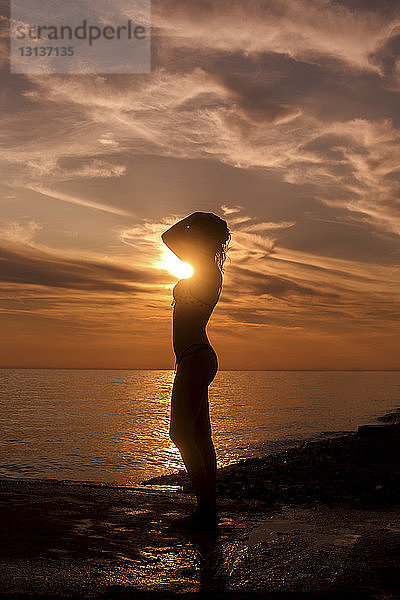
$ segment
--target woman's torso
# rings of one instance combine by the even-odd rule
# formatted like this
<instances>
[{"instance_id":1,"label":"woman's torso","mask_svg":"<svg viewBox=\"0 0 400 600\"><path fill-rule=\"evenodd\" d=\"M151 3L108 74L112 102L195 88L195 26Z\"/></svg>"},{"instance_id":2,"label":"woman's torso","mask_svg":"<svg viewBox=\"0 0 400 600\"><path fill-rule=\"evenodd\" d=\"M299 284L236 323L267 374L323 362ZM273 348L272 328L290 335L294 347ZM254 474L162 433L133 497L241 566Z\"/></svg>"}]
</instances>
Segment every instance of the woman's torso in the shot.
<instances>
[{"instance_id":1,"label":"woman's torso","mask_svg":"<svg viewBox=\"0 0 400 600\"><path fill-rule=\"evenodd\" d=\"M175 286L173 292L174 300L172 304L174 305L173 322L173 343L174 351L177 357L189 346L196 343L209 343L206 331L206 327L214 308L218 301L222 286L222 276L220 271L217 266L217 270L209 273L206 280L201 281L193 277L187 279L179 280Z\"/></svg>"}]
</instances>

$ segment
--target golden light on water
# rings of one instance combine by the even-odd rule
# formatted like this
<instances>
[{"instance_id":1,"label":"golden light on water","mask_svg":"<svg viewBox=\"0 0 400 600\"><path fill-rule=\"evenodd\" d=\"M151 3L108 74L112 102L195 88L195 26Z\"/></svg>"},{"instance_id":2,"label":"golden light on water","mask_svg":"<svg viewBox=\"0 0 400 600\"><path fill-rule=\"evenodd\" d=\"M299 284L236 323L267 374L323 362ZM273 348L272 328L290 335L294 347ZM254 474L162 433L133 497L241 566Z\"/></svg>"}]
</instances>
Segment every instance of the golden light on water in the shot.
<instances>
[{"instance_id":1,"label":"golden light on water","mask_svg":"<svg viewBox=\"0 0 400 600\"><path fill-rule=\"evenodd\" d=\"M173 275L181 279L190 278L193 274L193 267L189 264L182 261L171 251L167 248L163 249L164 254L159 264L158 263L159 268L167 270Z\"/></svg>"}]
</instances>

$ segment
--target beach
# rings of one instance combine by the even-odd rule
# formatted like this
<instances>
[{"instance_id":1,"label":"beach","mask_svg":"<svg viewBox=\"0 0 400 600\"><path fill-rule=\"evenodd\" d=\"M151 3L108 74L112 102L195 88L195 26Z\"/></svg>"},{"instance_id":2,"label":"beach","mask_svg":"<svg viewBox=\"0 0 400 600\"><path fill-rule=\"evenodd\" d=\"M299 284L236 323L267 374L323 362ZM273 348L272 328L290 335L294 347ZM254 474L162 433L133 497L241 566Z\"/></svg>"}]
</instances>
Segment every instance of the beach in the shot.
<instances>
[{"instance_id":1,"label":"beach","mask_svg":"<svg viewBox=\"0 0 400 600\"><path fill-rule=\"evenodd\" d=\"M167 598L182 594L192 597L249 598L398 598L400 594L400 444L399 410L382 417L377 425L361 426L357 432L309 442L271 456L248 459L218 470L217 481L220 527L217 534L180 530L171 526L170 519L189 513L195 504L185 472L173 473L136 486L119 486L53 480L0 479L1 528L0 555L0 598Z\"/></svg>"}]
</instances>

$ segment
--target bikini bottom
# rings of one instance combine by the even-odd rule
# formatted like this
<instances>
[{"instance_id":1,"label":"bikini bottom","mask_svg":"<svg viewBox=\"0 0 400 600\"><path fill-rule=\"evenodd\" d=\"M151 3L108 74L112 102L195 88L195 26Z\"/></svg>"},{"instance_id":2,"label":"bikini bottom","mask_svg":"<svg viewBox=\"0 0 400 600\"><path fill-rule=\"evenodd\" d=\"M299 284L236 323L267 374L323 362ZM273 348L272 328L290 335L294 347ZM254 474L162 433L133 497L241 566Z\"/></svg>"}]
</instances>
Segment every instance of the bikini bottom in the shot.
<instances>
[{"instance_id":1,"label":"bikini bottom","mask_svg":"<svg viewBox=\"0 0 400 600\"><path fill-rule=\"evenodd\" d=\"M215 370L219 369L218 368L218 361L217 356L212 346L208 343L195 343L187 347L179 356L176 361L175 366L175 372L184 358L187 356L194 354L198 354L203 351L207 351L211 354L214 359L215 363Z\"/></svg>"}]
</instances>

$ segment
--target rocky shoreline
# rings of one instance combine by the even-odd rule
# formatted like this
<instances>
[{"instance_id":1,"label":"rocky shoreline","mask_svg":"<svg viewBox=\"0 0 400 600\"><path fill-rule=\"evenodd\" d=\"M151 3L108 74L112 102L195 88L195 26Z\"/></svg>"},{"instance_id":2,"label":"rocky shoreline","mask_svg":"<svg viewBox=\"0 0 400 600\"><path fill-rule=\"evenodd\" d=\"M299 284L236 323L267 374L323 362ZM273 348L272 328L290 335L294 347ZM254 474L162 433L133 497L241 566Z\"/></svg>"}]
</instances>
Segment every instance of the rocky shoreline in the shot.
<instances>
[{"instance_id":1,"label":"rocky shoreline","mask_svg":"<svg viewBox=\"0 0 400 600\"><path fill-rule=\"evenodd\" d=\"M301 506L319 503L331 506L347 503L358 505L373 505L385 503L400 504L400 408L396 412L385 415L378 419L383 424L360 426L357 432L347 434L337 437L303 443L298 446L267 457L247 459L217 470L217 493L219 497L226 498L260 508L278 503ZM181 486L184 493L191 493L190 482L185 470L177 473L153 478L142 482L143 485L150 484L176 485Z\"/></svg>"}]
</instances>

